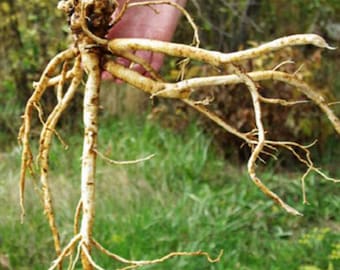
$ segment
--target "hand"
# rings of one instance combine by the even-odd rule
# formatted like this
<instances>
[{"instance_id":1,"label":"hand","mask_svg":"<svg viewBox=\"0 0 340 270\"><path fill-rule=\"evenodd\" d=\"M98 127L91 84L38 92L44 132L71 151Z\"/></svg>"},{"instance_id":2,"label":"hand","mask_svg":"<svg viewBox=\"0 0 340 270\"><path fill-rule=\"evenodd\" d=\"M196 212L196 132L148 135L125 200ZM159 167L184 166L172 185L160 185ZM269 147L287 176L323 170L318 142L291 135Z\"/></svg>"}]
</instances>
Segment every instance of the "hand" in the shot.
<instances>
[{"instance_id":1,"label":"hand","mask_svg":"<svg viewBox=\"0 0 340 270\"><path fill-rule=\"evenodd\" d=\"M151 7L145 6L132 7L127 10L120 21L110 29L107 35L108 39L119 38L145 38L166 41L170 41L172 38L174 33L181 13L174 6L163 4L161 5L155 5ZM163 63L164 58L163 54L144 51L136 51L134 54L149 63L155 71L159 71ZM148 76L148 74L142 66L138 64L134 64L131 68L143 75ZM130 61L124 58L117 58L116 61L126 67L130 66ZM173 1L181 5L185 5L186 0L175 0ZM119 0L120 7L126 0ZM132 1L129 3L136 2L142 2L140 1ZM104 74L104 78L107 78L107 74ZM117 10L113 16L118 13Z\"/></svg>"}]
</instances>

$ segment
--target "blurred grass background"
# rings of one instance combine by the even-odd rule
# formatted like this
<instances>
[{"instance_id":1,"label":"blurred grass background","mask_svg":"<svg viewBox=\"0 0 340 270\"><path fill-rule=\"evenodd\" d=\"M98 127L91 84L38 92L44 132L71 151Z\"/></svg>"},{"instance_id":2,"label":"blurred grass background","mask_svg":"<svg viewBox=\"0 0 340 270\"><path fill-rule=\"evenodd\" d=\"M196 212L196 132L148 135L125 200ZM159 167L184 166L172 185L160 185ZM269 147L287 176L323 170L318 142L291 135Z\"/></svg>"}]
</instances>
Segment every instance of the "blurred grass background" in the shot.
<instances>
[{"instance_id":1,"label":"blurred grass background","mask_svg":"<svg viewBox=\"0 0 340 270\"><path fill-rule=\"evenodd\" d=\"M220 263L210 265L202 258L177 258L158 266L148 267L154 269L322 269L340 269L339 233L340 229L339 204L339 190L336 184L325 181L312 174L306 182L309 205L303 205L299 180L301 173L293 168L285 173L270 166L262 170L261 175L265 183L292 205L304 213L303 217L290 216L263 195L249 179L244 168L224 160L212 143L212 137L203 133L198 124L194 123L177 135L155 122L134 116L107 120L103 122L99 138L101 151L118 160L129 160L156 153L154 158L139 164L127 166L114 166L98 160L96 217L94 235L104 246L122 256L134 259L150 259L162 256L172 251L186 251L205 250L215 257L223 249L224 253ZM13 269L46 269L54 256L52 238L42 210L38 191L34 187L34 180L30 179L27 183L26 208L27 212L24 225L19 223L18 188L19 147L0 155L0 235L1 239L0 254L9 256ZM58 141L54 142L51 157L51 182L62 243L66 244L71 236L74 210L80 195L79 187L80 160L82 140L78 133L66 137L70 148L66 151ZM115 269L116 264L101 254L96 254L97 262L108 269Z\"/></svg>"},{"instance_id":2,"label":"blurred grass background","mask_svg":"<svg viewBox=\"0 0 340 270\"><path fill-rule=\"evenodd\" d=\"M154 259L176 250L203 250L217 256L222 248L225 253L220 263L210 265L202 258L177 258L158 266L146 267L153 269L258 269L340 270L340 194L338 186L311 174L307 180L308 205L302 205L300 179L303 169L289 154L277 162L268 160L266 165L259 168L264 182L287 201L304 213L304 217L293 217L286 214L263 195L249 180L243 164L250 152L239 146L239 142L203 120L180 104L159 100L152 104L145 95L127 88L106 83L103 93L103 109L101 117L100 151L117 160L134 159L156 153L152 160L130 166L113 166L99 160L95 236L104 246L122 256L134 259ZM0 2L0 12L3 19L0 25L1 35L5 38L0 46L0 108L0 269L46 269L54 257L52 239L40 203L37 180L29 179L27 186L26 204L27 212L25 223L21 226L18 202L18 188L20 149L17 145L16 138L25 102L32 91L32 81L38 79L42 69L50 58L69 44L67 27L62 14L56 11L57 1L34 0L30 1L13 1L5 0ZM339 24L340 1L313 0L279 1L230 1L196 0L188 2L188 7L200 28L202 47L224 51L233 51L289 34L311 32L321 34L334 46L339 46L339 41L333 38L328 26ZM71 237L73 213L79 197L80 156L82 143L81 105L82 93L75 100L58 128L70 147L67 151L55 139L51 156L51 179L62 242L66 244ZM266 116L274 115L265 125L275 128L272 134L274 140L282 137L308 143L317 138L320 142L313 150L313 158L331 175L340 177L340 146L338 138L318 110L310 105L291 110L264 108ZM275 55L269 55L257 61L244 63L246 67L267 68L289 58L305 64L302 74L305 80L332 101L340 98L339 50L330 52L302 48L295 51L287 50ZM252 119L242 88L236 88L229 97L223 89L207 89L217 100L214 110L234 123L246 123L242 128L248 129ZM188 76L213 75L211 69L194 62L188 68ZM168 59L163 72L171 81L179 73L176 60ZM184 21L180 24L175 41L186 42L191 33ZM120 267L101 254L96 254L97 263L109 269ZM263 91L287 92L283 85L264 84ZM48 111L55 102L53 89L42 102ZM33 126L33 139L37 139L39 127ZM297 65L286 72L293 72Z\"/></svg>"}]
</instances>

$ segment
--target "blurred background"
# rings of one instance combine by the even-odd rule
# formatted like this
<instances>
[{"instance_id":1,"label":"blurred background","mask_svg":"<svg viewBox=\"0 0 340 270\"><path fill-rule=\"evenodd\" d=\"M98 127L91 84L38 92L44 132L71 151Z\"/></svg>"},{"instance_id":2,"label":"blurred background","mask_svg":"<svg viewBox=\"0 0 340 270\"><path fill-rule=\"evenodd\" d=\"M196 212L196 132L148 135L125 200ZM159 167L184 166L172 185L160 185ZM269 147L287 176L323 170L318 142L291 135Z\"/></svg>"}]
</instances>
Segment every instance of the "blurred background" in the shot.
<instances>
[{"instance_id":1,"label":"blurred background","mask_svg":"<svg viewBox=\"0 0 340 270\"><path fill-rule=\"evenodd\" d=\"M307 179L306 186L309 205L303 205L300 180L305 168L289 153L279 151L277 161L269 159L259 169L264 182L287 201L304 213L304 217L290 217L270 201L250 182L244 166L250 152L239 140L229 135L179 102L159 99L152 100L140 91L127 86L104 82L102 97L100 148L105 154L118 160L134 159L156 153L152 160L133 166L112 166L98 161L98 197L95 236L103 245L123 256L135 259L152 259L176 250L205 250L216 256L222 248L225 254L219 264L210 265L200 258L174 259L163 265L148 268L207 269L278 269L323 270L340 269L340 193L337 185L312 174ZM0 269L46 269L54 257L52 241L40 202L38 181L33 177L27 184L27 218L22 226L19 221L18 190L20 151L16 138L25 104L32 92L32 82L37 80L48 61L71 43L64 15L56 9L57 1L13 1L1 0L0 93ZM326 38L332 47L340 47L340 2L336 0L303 0L285 1L247 0L237 1L189 0L187 7L199 28L202 48L227 52L249 48L282 36L299 33L316 33ZM269 139L290 140L308 144L317 139L318 143L312 150L312 158L330 175L340 178L340 141L327 120L315 106L307 103L295 107L263 106L264 119ZM58 128L69 147L66 151L59 141L55 139L51 155L52 188L59 191L54 197L57 207L57 217L63 244L71 237L73 212L79 197L79 179L82 138L82 91L78 92L76 99L62 118ZM292 73L301 67L298 76L324 95L330 102L340 100L340 50L328 51L308 47L288 48L241 64L248 70L272 69L284 60L294 60L295 64L284 65L281 70ZM197 98L208 95L215 99L209 107L243 132L254 128L251 100L243 86L200 88ZM291 99L303 98L293 88L281 83L266 82L260 85L263 96ZM186 78L218 74L214 68L192 61L187 68ZM179 73L178 59L167 58L161 74L169 81L175 81ZM183 18L173 41L190 44L192 31ZM47 113L55 105L55 92L52 88L41 101ZM109 259L97 253L98 263L109 268L115 267ZM33 127L32 138L37 140L41 128L37 120ZM340 114L339 105L331 107Z\"/></svg>"}]
</instances>

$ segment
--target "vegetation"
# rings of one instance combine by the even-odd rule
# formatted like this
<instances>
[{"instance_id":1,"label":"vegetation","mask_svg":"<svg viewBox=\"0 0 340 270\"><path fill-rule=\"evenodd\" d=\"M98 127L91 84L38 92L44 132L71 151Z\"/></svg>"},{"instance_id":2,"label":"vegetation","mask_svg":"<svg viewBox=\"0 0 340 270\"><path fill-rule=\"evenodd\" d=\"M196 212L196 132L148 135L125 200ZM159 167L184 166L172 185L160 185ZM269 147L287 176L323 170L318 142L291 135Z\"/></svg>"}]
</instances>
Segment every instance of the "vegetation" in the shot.
<instances>
[{"instance_id":1,"label":"vegetation","mask_svg":"<svg viewBox=\"0 0 340 270\"><path fill-rule=\"evenodd\" d=\"M333 45L338 47L339 41L333 40L327 31L327 26L333 22L338 22L338 16L340 9L339 1L327 1L323 0L311 1L298 0L289 2L280 0L276 1L259 0L245 1L231 1L196 0L188 2L188 7L200 28L201 47L227 52L256 46L266 41L279 37L299 33L317 33L324 37ZM276 67L277 63L288 60L293 60L295 64L287 64L279 69L293 74L300 67L299 74L310 85L330 98L336 100L340 98L340 80L337 75L340 68L339 51L326 52L308 47L296 50L289 48L273 54L269 54L243 63L244 69L258 68L263 69ZM265 123L269 126L277 126L271 134L272 138L289 138L295 141L312 141L317 138L319 143L316 149L319 155L324 155L323 150L331 140L334 144L334 133L329 129L329 125L325 122L321 112L308 104L301 104L301 106L287 108L268 106L263 106L263 113L274 115ZM252 106L242 86L220 86L203 88L203 93L214 97L215 102L211 105L217 112L231 123L241 125L241 128L247 129L252 122L252 116L249 112ZM235 157L234 153L238 151L241 161L250 153L244 148L240 150L238 140L203 120L206 124L206 129L216 134L216 139L228 158ZM286 84L278 83L262 84L261 93L266 96L271 96L279 94L281 98L298 98L298 93L288 93ZM201 64L193 63L187 77L194 76L212 75L217 73L216 69L202 68ZM181 42L188 37L186 24L182 23L176 39ZM171 63L171 72L175 79L177 74L175 64ZM340 113L338 105L332 108ZM243 107L239 106L242 101Z\"/></svg>"},{"instance_id":2,"label":"vegetation","mask_svg":"<svg viewBox=\"0 0 340 270\"><path fill-rule=\"evenodd\" d=\"M182 133L176 134L154 122L132 117L121 119L105 118L99 136L100 143L105 146L107 154L111 153L117 160L130 159L154 153L155 158L136 165L125 166L109 165L102 160L98 165L98 186L97 217L94 228L94 232L103 245L126 257L148 259L162 256L171 251L203 249L216 256L223 248L224 254L220 262L210 266L202 259L174 259L159 267L166 269L247 269L255 270L274 269L315 269L327 270L340 268L339 252L340 234L339 221L339 190L332 184L323 182L319 177L312 175L307 182L309 205L303 205L300 190L299 173L278 173L275 168L263 170L262 175L279 194L295 205L304 213L304 217L294 217L286 215L251 183L244 168L236 168L221 157L213 146L211 137L206 136L195 123ZM27 205L27 215L24 225L20 224L17 190L18 168L20 162L17 150L1 156L0 209L1 220L0 225L1 238L0 255L8 254L12 265L12 269L47 269L54 254L52 239L39 203L38 191L30 184ZM76 132L66 140L71 149L65 151L60 143L55 143L51 155L51 162L53 182L52 188L59 191L55 197L62 243L66 243L70 237L73 214L79 195L78 185L80 168L81 140ZM98 254L101 266L113 269L112 260Z\"/></svg>"},{"instance_id":3,"label":"vegetation","mask_svg":"<svg viewBox=\"0 0 340 270\"><path fill-rule=\"evenodd\" d=\"M32 81L36 81L41 73L44 65L56 52L66 48L69 40L67 23L62 13L56 9L57 1L36 0L28 1L19 0L15 1L5 0L0 3L0 13L3 19L0 25L1 35L7 37L0 45L1 66L0 99L1 112L0 117L0 143L7 146L16 142L17 131L20 126L20 117L22 109L32 90ZM194 0L188 2L188 9L199 26L200 36L202 47L227 52L251 46L249 42L254 41L258 44L278 37L295 33L317 32L328 40L335 46L339 45L329 38L326 29L328 22L337 22L337 16L340 12L340 6L338 1L321 0L309 1L307 5L304 0L291 1L288 5L286 1L249 0L233 1ZM333 51L329 53L324 50L320 63L304 50L293 53L280 54L284 60L293 59L298 63L290 68L295 70L302 62L298 60L311 58L315 64L304 61L303 74L309 83L335 99L339 99L340 79L337 75L340 68L339 53ZM304 137L310 142L317 138L322 146L326 144L328 140L333 140L332 133L325 122L315 110L304 110L304 115L312 114L316 117L305 117L305 121L297 121L295 109L290 115L290 128L285 124L280 132L284 133L294 125L294 132L287 134L295 138ZM191 43L189 26L183 21L180 25L176 37L177 42ZM234 108L228 97L214 96L223 99L222 103L231 108L226 117L231 116L239 122L245 121L244 114L238 113L238 109ZM218 133L221 141L230 141L233 148L227 147L220 143L227 155L231 151L238 151L237 141L231 136L222 135ZM176 73L177 68L174 61L170 61L163 71L165 75ZM79 124L62 118L63 128L79 128ZM53 94L49 93L43 101L47 107L51 108L54 100ZM72 105L70 110L74 114L81 114L79 107ZM321 135L317 130L328 131ZM193 68L191 73L198 73ZM59 25L55 31L50 30ZM287 118L285 114L280 121ZM214 133L219 132L214 128ZM320 147L321 154L323 149Z\"/></svg>"},{"instance_id":4,"label":"vegetation","mask_svg":"<svg viewBox=\"0 0 340 270\"><path fill-rule=\"evenodd\" d=\"M112 12L110 1L60 1L58 6L70 16L70 26L76 39L75 46L62 52L51 61L44 72L27 104L19 137L23 145L20 180L20 200L22 213L24 213L24 192L26 171L32 170L35 151L31 152L30 135L34 135L35 121L32 114L35 109L38 113L37 119L43 122L38 153L41 185L36 183L36 189L41 191L45 210L52 233L56 253L58 258L49 269L62 268L62 261L70 255L77 257L71 259L70 268L75 269L79 254L84 269L102 269L92 260L91 253L100 259L100 265L110 264L104 254L128 265L123 269L132 269L147 264L162 262L167 258L184 255L205 255L210 263L216 261L201 251L185 253L164 251L168 256L152 261L132 261L124 259L115 254L127 255L131 258L146 259L146 252L134 253L132 241L125 241L136 235L136 230L161 228L185 240L191 250L201 242L200 238L212 240L215 232L225 233L228 227L232 232L242 230L244 222L251 220L256 224L257 219L264 220L266 230L278 235L278 239L287 237L289 241L299 239L299 247L304 246L304 250L318 248L319 244L330 241L319 262L299 261L297 266L301 269L317 269L324 268L333 269L338 260L339 246L334 232L329 228L316 227L304 234L292 236L279 226L280 219L275 215L276 221L264 219L261 213L270 210L270 214L277 214L277 207L269 203L264 203L259 199L260 204L251 204L239 220L242 225L236 225L230 220L222 222L223 226L217 222L217 230L211 229L214 225L213 219L225 213L215 206L228 204L223 199L226 195L232 197L238 190L225 190L222 181L211 181L211 177L217 175L221 180L225 177L220 173L226 167L220 161L213 165L213 169L206 170L206 161L210 160L208 153L209 144L204 144L204 159L196 164L195 158L187 161L191 156L186 150L182 159L178 159L183 149L201 151L188 136L185 146L179 149L175 160L169 160L173 164L158 163L153 168L150 154L143 162L150 162L151 171L138 164L136 168L114 173L125 175L121 191L124 195L119 197L111 212L117 219L119 214L126 216L128 223L122 224L123 233L114 234L109 242L102 233L96 235L97 242L93 236L94 211L94 194L96 155L106 158L97 148L97 115L99 110L98 97L100 85L100 75L103 67L115 76L153 95L180 99L247 143L252 151L248 163L248 174L258 187L287 211L296 215L301 213L285 203L281 198L290 203L296 203L297 195L289 190L298 187L290 184L288 190L281 191L282 182L278 180L270 185L269 189L260 182L259 175L263 181L268 178L276 180L272 172L262 171L256 161L263 161L261 154L273 156L280 147L285 148L307 166L308 173L315 172L334 182L339 181L325 176L310 159L309 147L279 138L273 139L267 135L265 126L272 125L263 121L261 115L267 115L261 108L261 103L278 104L286 106L296 104L287 100L298 100L301 96L267 98L255 82L263 80L275 79L298 87L303 95L312 100L330 120L338 133L340 133L339 120L330 108L332 99L324 99L320 93L316 92L303 83L295 72L274 69L261 64L258 66L253 62L257 56L265 56L270 52L287 46L312 44L322 48L330 48L324 40L316 35L296 35L268 43L257 49L240 52L237 57L232 54L220 54L187 46L146 40L114 40L109 42L103 38ZM83 69L88 72L87 83L85 88L84 117L85 133L82 160L82 185L80 194L81 199L77 206L73 238L70 233L71 228L64 230L60 220L55 221L51 193L56 187L50 186L48 179L52 176L56 177L53 172L49 177L49 169L54 167L50 161L55 160L57 165L65 167L64 163L59 164L60 152L49 153L53 134L62 139L55 129L62 112L67 108L81 81ZM190 57L220 68L229 75L220 74L216 77L208 77L216 74L205 74L203 79L189 80L178 83L163 83L148 65L126 52L131 49L142 49L161 52L177 57ZM230 84L243 83L251 98L251 123L249 128L229 126L218 113L209 112L210 99L199 95L191 95L192 88L188 91L188 85L193 88L208 85ZM147 79L116 64L109 58L102 58L103 50L107 54L121 55L143 65L152 74L152 79ZM254 234L244 237L254 256L250 261L256 265L256 257L263 258L267 253L265 249L258 252L257 246L248 239L255 238ZM72 215L63 210L67 200L57 201L63 198L60 192L60 198L56 199L58 212L64 212L66 220L72 221ZM119 145L114 141L113 146L108 145L105 155L125 152L119 150ZM183 249L178 239L163 240L177 251ZM141 175L152 179L137 181L135 189L131 184L130 176ZM109 220L106 209L108 203L103 195L98 204L101 212L100 201L104 202L102 214L105 220ZM192 234L191 230L196 223L203 229L207 227L207 233ZM55 96L51 94L41 98L48 86L57 85ZM164 175L160 168L169 169L171 177L160 184L159 179ZM227 207L226 216L235 217L235 213L240 214L241 210ZM314 125L305 120L302 126L304 130L314 131ZM309 202L305 196L305 173L302 183L302 196L304 203ZM107 226L103 220L94 230L104 231ZM176 228L176 216L179 212L185 218L177 217L184 225ZM233 65L240 60L248 60L250 68L245 68L243 64ZM99 242L114 250L115 255L101 248ZM217 239L205 249L220 247ZM231 265L235 268L247 267L240 263L241 259ZM159 147L169 151L167 138ZM7 131L13 129L8 119L4 125ZM72 184L63 184L61 188L76 189ZM198 261L200 267L209 267L207 262ZM191 23L195 33L195 41L198 45L196 26ZM191 220L186 218L192 212L198 215ZM246 248L235 241L235 245L241 251ZM162 247L152 244L153 250L161 251ZM195 129L195 140L203 135ZM179 260L181 267L186 266L184 257ZM58 65L62 65L61 76L53 77L59 73ZM166 213L159 212L159 205L165 207ZM6 2L8 6L2 5L3 10L14 7ZM138 155L149 149L143 145ZM189 166L192 161L195 165L193 174ZM109 190L109 186L103 184L103 192ZM103 183L108 177L103 169ZM121 187L112 184L113 192ZM131 233L124 234L132 223ZM254 66L260 68L259 72L252 72ZM44 110L48 115L45 123L43 114ZM329 220L331 224L336 219L333 215ZM256 220L250 218L256 210ZM147 225L139 227L141 222L145 220ZM268 229L272 224L278 231ZM64 183L64 176L60 176L60 183ZM189 15L182 10L186 17L191 22ZM170 239L167 237L155 236L159 239ZM125 251L119 249L124 247L124 241L127 245ZM166 216L165 222L157 217ZM15 83L27 81L25 77ZM125 141L122 147L125 148L129 141ZM130 219L127 212L134 212ZM147 248L147 243L142 242L143 248ZM91 247L95 247L102 252L94 251ZM92 19L91 24L87 24L88 18ZM144 207L150 204L158 207ZM261 260L261 267L267 262ZM73 162L68 162L69 166L74 166ZM145 235L149 239L155 239L149 235ZM69 200L74 200L73 196L69 196ZM127 205L133 205L131 211ZM186 132L191 132L192 125ZM220 260L220 253L215 259ZM111 159L110 163L118 164ZM285 246L280 242L283 251ZM26 74L23 70L18 74ZM113 221L113 225L121 226ZM70 70L68 65L74 65ZM272 245L276 240L271 239ZM206 247L202 244L199 249ZM234 253L230 250L227 255ZM71 174L67 178L75 177ZM135 6L132 2L129 7ZM69 203L76 205L75 201ZM200 144L200 140L194 142ZM70 84L65 82L71 80Z\"/></svg>"}]
</instances>

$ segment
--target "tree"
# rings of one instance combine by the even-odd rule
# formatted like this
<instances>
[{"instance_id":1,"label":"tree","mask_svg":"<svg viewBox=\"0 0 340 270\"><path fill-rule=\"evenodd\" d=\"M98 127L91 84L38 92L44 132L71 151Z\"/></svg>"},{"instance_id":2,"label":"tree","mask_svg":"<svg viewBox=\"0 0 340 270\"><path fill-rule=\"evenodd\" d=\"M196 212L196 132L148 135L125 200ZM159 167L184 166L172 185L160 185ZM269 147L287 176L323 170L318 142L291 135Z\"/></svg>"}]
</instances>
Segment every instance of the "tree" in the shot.
<instances>
[{"instance_id":1,"label":"tree","mask_svg":"<svg viewBox=\"0 0 340 270\"><path fill-rule=\"evenodd\" d=\"M33 172L32 164L33 156L30 145L31 122L34 110L38 111L39 118L42 123L38 156L44 206L54 240L54 244L57 256L50 269L62 269L64 259L74 253L78 244L76 256L70 266L72 270L80 255L84 270L103 269L92 259L91 250L95 248L116 260L128 265L123 269L131 269L146 265L159 263L175 256L204 256L211 262L217 262L222 254L213 260L206 252L174 252L158 259L147 261L131 261L107 250L96 241L93 235L95 192L95 176L97 155L112 163L118 163L104 156L99 150L97 142L98 124L99 96L102 72L106 70L114 76L154 96L180 100L201 113L230 133L241 139L252 148L252 152L248 161L248 173L253 182L269 197L290 214L301 215L297 210L287 204L276 194L267 188L256 173L256 163L261 160L261 156L266 155L272 156L279 147L289 151L308 169L302 178L302 189L304 190L304 179L309 172L314 171L329 180L336 182L340 180L326 176L321 170L315 167L310 156L309 145L304 146L295 142L268 140L262 118L261 104L265 103L283 106L292 106L305 101L292 101L276 98L266 98L260 94L258 82L265 80L277 80L294 86L319 108L326 115L338 134L340 134L340 121L330 108L327 100L294 75L278 71L280 64L274 70L246 71L238 64L243 60L250 59L290 46L311 45L323 48L332 49L321 37L313 34L295 35L281 38L252 49L226 54L199 48L199 40L196 26L187 11L173 1L161 0L130 3L126 2L113 25L123 16L126 9L142 5L147 5L157 9L157 5L172 5L183 13L194 30L194 40L191 46L144 39L116 39L109 41L105 38L111 19L111 15L118 4L109 0L65 0L59 2L58 8L66 12L75 42L69 48L55 56L47 65L39 81L34 86L34 91L26 105L19 137L23 147L20 181L20 203L24 217L24 194L26 171ZM84 98L84 141L82 157L81 196L75 215L74 236L63 249L61 246L53 208L52 193L49 186L49 153L52 137L57 134L56 126L61 116L74 97L77 89L81 84L84 72L87 73ZM196 89L205 86L236 84L241 83L246 86L252 99L256 128L247 132L241 132L213 112L206 106L212 101L208 98L199 101L192 98ZM221 71L221 75L183 80L172 83L164 82L160 76L142 59L130 53L135 50L144 50L163 53L184 59L182 63L183 73L188 60L193 59L218 67ZM45 120L43 116L43 109L40 105L40 100L50 86L57 86L56 97L57 103ZM121 56L141 65L151 74L151 78L145 77L114 62L114 56ZM152 157L147 157L141 160L128 161L120 163L137 163Z\"/></svg>"}]
</instances>

